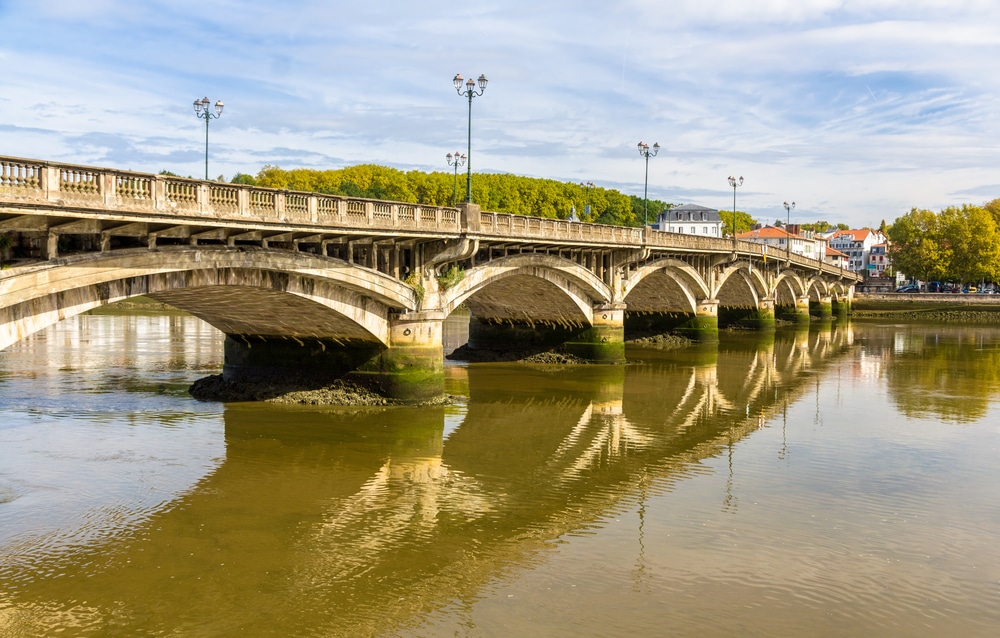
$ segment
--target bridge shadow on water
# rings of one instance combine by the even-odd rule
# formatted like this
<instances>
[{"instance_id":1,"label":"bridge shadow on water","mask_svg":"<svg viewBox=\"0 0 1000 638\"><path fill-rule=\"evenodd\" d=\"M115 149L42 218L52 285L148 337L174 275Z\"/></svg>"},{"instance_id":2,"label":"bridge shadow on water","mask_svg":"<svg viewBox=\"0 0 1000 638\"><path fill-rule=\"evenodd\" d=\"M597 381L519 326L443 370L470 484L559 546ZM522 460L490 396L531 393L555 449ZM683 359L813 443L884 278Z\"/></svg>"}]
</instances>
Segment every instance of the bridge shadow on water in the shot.
<instances>
[{"instance_id":1,"label":"bridge shadow on water","mask_svg":"<svg viewBox=\"0 0 1000 638\"><path fill-rule=\"evenodd\" d=\"M707 471L702 463L758 429L764 421L807 389L810 379L852 345L849 328L827 328L768 337L736 335L709 349L629 350L633 364L622 366L536 366L520 364L480 364L447 366L447 391L467 398L458 405L417 408L335 408L238 404L225 406L225 458L215 470L148 520L61 556L21 557L14 571L0 567L0 618L13 627L23 618L72 617L77 627L108 632L229 634L244 628L258 635L371 635L391 633L452 602L470 599L505 572L539 562L561 536L581 532L646 497L667 491L690 475Z\"/></svg>"}]
</instances>

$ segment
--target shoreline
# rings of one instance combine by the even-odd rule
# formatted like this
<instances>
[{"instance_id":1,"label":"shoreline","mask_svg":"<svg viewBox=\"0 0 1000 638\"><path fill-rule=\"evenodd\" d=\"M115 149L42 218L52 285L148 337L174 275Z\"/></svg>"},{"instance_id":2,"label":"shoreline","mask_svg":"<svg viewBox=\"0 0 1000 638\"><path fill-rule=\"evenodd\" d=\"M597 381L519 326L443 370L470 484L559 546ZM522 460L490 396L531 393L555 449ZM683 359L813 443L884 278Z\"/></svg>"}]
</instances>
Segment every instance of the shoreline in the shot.
<instances>
[{"instance_id":1,"label":"shoreline","mask_svg":"<svg viewBox=\"0 0 1000 638\"><path fill-rule=\"evenodd\" d=\"M922 322L1000 324L1000 295L961 294L945 293L884 293L880 294L860 293L853 298L850 316L854 319L868 319L913 320Z\"/></svg>"}]
</instances>

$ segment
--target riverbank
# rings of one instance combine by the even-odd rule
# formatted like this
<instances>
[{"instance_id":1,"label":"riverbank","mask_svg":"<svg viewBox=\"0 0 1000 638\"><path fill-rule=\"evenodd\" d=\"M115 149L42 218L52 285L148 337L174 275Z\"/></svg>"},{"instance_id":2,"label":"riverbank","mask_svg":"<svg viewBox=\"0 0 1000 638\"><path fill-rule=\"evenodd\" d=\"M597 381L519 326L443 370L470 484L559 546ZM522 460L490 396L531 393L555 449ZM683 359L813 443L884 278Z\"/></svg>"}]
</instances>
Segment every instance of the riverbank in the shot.
<instances>
[{"instance_id":1,"label":"riverbank","mask_svg":"<svg viewBox=\"0 0 1000 638\"><path fill-rule=\"evenodd\" d=\"M1000 324L1000 295L930 293L902 294L898 293L870 294L858 293L853 299L851 312L852 318L866 319L912 320L926 322L981 324Z\"/></svg>"}]
</instances>

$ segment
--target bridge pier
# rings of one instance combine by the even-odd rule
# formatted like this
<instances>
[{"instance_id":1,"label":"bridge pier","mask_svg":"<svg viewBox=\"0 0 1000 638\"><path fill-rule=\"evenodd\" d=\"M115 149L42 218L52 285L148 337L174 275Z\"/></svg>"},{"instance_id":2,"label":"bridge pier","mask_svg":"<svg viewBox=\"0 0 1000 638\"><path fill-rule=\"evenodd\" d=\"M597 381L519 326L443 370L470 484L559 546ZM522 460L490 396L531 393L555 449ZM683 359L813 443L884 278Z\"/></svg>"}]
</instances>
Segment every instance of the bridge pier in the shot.
<instances>
[{"instance_id":1,"label":"bridge pier","mask_svg":"<svg viewBox=\"0 0 1000 638\"><path fill-rule=\"evenodd\" d=\"M831 306L833 314L837 316L839 320L846 318L850 312L851 302L847 299L841 299L831 299Z\"/></svg>"},{"instance_id":2,"label":"bridge pier","mask_svg":"<svg viewBox=\"0 0 1000 638\"><path fill-rule=\"evenodd\" d=\"M593 325L579 332L564 342L564 347L568 353L596 363L621 363L625 362L624 327L625 304L597 304L593 310Z\"/></svg>"},{"instance_id":3,"label":"bridge pier","mask_svg":"<svg viewBox=\"0 0 1000 638\"><path fill-rule=\"evenodd\" d=\"M818 302L810 302L810 313L818 317L822 321L831 321L833 316L832 307L832 298L829 296L822 296Z\"/></svg>"},{"instance_id":4,"label":"bridge pier","mask_svg":"<svg viewBox=\"0 0 1000 638\"><path fill-rule=\"evenodd\" d=\"M707 299L698 301L695 314L692 318L676 328L675 331L695 341L704 342L717 341L719 332L719 303L717 299Z\"/></svg>"},{"instance_id":5,"label":"bridge pier","mask_svg":"<svg viewBox=\"0 0 1000 638\"><path fill-rule=\"evenodd\" d=\"M720 309L720 324L724 327L731 327L735 326L747 329L763 331L774 330L776 322L775 317L774 302L770 299L764 299L759 302L757 307L729 307Z\"/></svg>"},{"instance_id":6,"label":"bridge pier","mask_svg":"<svg viewBox=\"0 0 1000 638\"><path fill-rule=\"evenodd\" d=\"M522 351L528 353L545 351L560 346L568 353L595 363L621 363L625 361L624 350L624 306L616 305L598 306L594 313L594 326L572 326L517 322L497 323L474 318L470 321L468 347L473 350L484 350L502 353Z\"/></svg>"},{"instance_id":7,"label":"bridge pier","mask_svg":"<svg viewBox=\"0 0 1000 638\"><path fill-rule=\"evenodd\" d=\"M763 299L759 301L757 312L757 329L764 331L774 330L776 324L775 313L775 305L773 299Z\"/></svg>"},{"instance_id":8,"label":"bridge pier","mask_svg":"<svg viewBox=\"0 0 1000 638\"><path fill-rule=\"evenodd\" d=\"M390 398L406 401L422 401L442 396L444 391L443 332L444 313L435 311L405 313L389 321L390 333L390 346L352 372L348 376Z\"/></svg>"},{"instance_id":9,"label":"bridge pier","mask_svg":"<svg viewBox=\"0 0 1000 638\"><path fill-rule=\"evenodd\" d=\"M794 309L792 313L792 318L795 323L802 324L807 324L811 321L810 308L810 300L808 296L796 298Z\"/></svg>"},{"instance_id":10,"label":"bridge pier","mask_svg":"<svg viewBox=\"0 0 1000 638\"><path fill-rule=\"evenodd\" d=\"M420 401L442 396L444 387L442 339L443 313L408 313L390 321L390 346L386 348L378 342L324 338L307 339L254 335L227 335L225 340L223 377L224 381L271 384L277 386L289 384L317 388L346 377L389 398L405 401Z\"/></svg>"}]
</instances>

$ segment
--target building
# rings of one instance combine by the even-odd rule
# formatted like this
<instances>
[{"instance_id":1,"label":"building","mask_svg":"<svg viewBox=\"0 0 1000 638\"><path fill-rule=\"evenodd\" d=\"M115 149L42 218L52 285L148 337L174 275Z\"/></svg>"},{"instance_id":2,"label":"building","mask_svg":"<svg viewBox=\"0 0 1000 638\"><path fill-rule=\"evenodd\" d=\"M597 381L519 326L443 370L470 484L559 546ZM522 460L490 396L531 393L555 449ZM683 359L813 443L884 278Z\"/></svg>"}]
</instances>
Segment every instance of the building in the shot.
<instances>
[{"instance_id":1,"label":"building","mask_svg":"<svg viewBox=\"0 0 1000 638\"><path fill-rule=\"evenodd\" d=\"M659 214L655 228L662 231L713 237L722 237L722 220L719 210L692 204L684 204L664 210Z\"/></svg>"},{"instance_id":2,"label":"building","mask_svg":"<svg viewBox=\"0 0 1000 638\"><path fill-rule=\"evenodd\" d=\"M870 251L866 274L870 277L883 277L885 271L891 263L887 254L887 243L882 243L873 245Z\"/></svg>"},{"instance_id":3,"label":"building","mask_svg":"<svg viewBox=\"0 0 1000 638\"><path fill-rule=\"evenodd\" d=\"M854 272L867 272L872 248L873 246L886 243L886 237L879 231L868 229L858 229L856 230L838 230L828 234L830 247L846 253L848 257L847 269Z\"/></svg>"},{"instance_id":4,"label":"building","mask_svg":"<svg viewBox=\"0 0 1000 638\"><path fill-rule=\"evenodd\" d=\"M848 255L831 247L827 246L825 250L826 258L826 262L837 267L846 269L848 262Z\"/></svg>"},{"instance_id":5,"label":"building","mask_svg":"<svg viewBox=\"0 0 1000 638\"><path fill-rule=\"evenodd\" d=\"M778 257L789 253L812 259L820 259L825 253L827 247L825 239L819 237L808 231L800 231L799 225L791 225L788 229L772 226L759 226L750 231L738 234L737 239L768 245L768 254Z\"/></svg>"}]
</instances>

